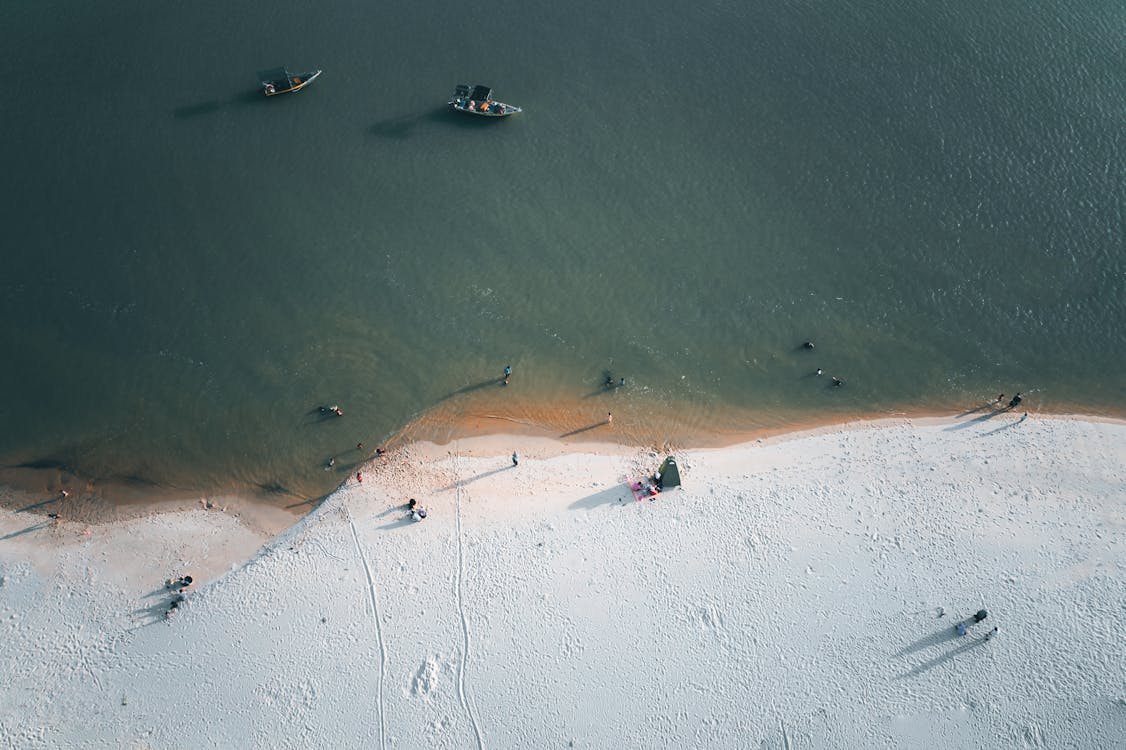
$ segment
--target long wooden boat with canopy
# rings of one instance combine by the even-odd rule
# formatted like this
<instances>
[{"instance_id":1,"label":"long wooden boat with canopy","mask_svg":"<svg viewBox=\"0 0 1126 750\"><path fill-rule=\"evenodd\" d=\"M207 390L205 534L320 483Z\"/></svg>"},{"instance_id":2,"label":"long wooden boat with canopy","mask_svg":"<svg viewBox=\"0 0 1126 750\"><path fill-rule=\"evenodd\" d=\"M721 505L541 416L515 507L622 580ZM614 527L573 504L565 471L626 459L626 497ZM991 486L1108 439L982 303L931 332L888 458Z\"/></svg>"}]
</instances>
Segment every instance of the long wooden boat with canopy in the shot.
<instances>
[{"instance_id":1,"label":"long wooden boat with canopy","mask_svg":"<svg viewBox=\"0 0 1126 750\"><path fill-rule=\"evenodd\" d=\"M492 91L490 87L482 85L471 86L464 84L458 84L453 98L447 104L456 111L483 117L506 117L523 111L520 107L496 101L492 97Z\"/></svg>"},{"instance_id":2,"label":"long wooden boat with canopy","mask_svg":"<svg viewBox=\"0 0 1126 750\"><path fill-rule=\"evenodd\" d=\"M319 76L322 71L317 70L295 74L290 74L286 68L277 68L260 72L259 76L266 96L273 96L279 94L295 92L305 87Z\"/></svg>"}]
</instances>

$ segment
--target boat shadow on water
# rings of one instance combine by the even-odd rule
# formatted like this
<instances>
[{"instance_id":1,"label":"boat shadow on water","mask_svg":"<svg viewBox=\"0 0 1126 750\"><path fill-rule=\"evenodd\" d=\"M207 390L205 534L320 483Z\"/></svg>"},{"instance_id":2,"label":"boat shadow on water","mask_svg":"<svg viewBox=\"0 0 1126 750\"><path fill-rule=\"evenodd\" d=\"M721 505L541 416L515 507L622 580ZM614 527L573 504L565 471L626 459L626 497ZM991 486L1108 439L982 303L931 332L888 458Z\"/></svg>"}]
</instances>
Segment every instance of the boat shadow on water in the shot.
<instances>
[{"instance_id":1,"label":"boat shadow on water","mask_svg":"<svg viewBox=\"0 0 1126 750\"><path fill-rule=\"evenodd\" d=\"M430 125L456 127L469 130L490 129L497 126L497 121L511 118L495 118L466 116L453 110L447 106L441 106L421 113L389 118L376 122L367 129L371 135L393 139L406 139L416 134L420 127Z\"/></svg>"},{"instance_id":2,"label":"boat shadow on water","mask_svg":"<svg viewBox=\"0 0 1126 750\"><path fill-rule=\"evenodd\" d=\"M227 99L213 99L193 104L176 107L171 111L175 120L189 120L214 114L223 110L230 108L255 104L267 101L265 97L260 90L247 90Z\"/></svg>"}]
</instances>

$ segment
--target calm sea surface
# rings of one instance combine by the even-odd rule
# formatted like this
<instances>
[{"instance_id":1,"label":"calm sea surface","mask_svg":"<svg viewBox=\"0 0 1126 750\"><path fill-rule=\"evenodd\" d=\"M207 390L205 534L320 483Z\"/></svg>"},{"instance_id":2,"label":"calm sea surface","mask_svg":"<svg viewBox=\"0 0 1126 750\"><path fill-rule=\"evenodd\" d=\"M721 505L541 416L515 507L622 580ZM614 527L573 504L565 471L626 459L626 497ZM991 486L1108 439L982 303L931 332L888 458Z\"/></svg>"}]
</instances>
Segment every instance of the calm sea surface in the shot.
<instances>
[{"instance_id":1,"label":"calm sea surface","mask_svg":"<svg viewBox=\"0 0 1126 750\"><path fill-rule=\"evenodd\" d=\"M701 430L784 425L820 416L978 403L984 396L1023 390L1030 408L1120 411L1126 403L1126 5L1119 0L834 2L638 2L330 3L98 3L9 0L0 5L0 35L8 62L0 114L2 265L0 272L0 463L184 489L262 485L313 497L341 480L323 464L361 440L371 447L440 403L528 414L547 404L571 413L574 425L609 410L633 437L659 439L667 422ZM502 122L478 122L442 109L458 82L484 83L526 112ZM322 78L297 95L264 99L257 88L257 70L324 68ZM627 389L599 395L604 370L629 378ZM346 418L321 422L315 407L336 402ZM515 368L511 386L484 385L507 363ZM846 388L825 387L830 374L846 379Z\"/></svg>"}]
</instances>

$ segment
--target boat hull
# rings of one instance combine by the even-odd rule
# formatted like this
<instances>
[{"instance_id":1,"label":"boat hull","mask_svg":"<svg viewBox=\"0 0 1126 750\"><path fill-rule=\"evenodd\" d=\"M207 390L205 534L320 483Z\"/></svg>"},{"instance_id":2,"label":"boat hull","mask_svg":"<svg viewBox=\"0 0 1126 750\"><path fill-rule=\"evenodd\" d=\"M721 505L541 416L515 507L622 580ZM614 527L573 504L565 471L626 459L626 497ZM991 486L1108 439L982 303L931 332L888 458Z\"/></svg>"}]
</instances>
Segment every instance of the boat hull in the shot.
<instances>
[{"instance_id":1,"label":"boat hull","mask_svg":"<svg viewBox=\"0 0 1126 750\"><path fill-rule=\"evenodd\" d=\"M267 97L296 92L307 86L321 74L322 70L315 70L295 75L284 78L262 81L264 92Z\"/></svg>"},{"instance_id":2,"label":"boat hull","mask_svg":"<svg viewBox=\"0 0 1126 750\"><path fill-rule=\"evenodd\" d=\"M522 112L522 108L494 101L479 103L462 103L456 100L450 100L447 105L453 110L465 114L480 117L501 118L510 116ZM487 109L481 110L480 104L486 105Z\"/></svg>"}]
</instances>

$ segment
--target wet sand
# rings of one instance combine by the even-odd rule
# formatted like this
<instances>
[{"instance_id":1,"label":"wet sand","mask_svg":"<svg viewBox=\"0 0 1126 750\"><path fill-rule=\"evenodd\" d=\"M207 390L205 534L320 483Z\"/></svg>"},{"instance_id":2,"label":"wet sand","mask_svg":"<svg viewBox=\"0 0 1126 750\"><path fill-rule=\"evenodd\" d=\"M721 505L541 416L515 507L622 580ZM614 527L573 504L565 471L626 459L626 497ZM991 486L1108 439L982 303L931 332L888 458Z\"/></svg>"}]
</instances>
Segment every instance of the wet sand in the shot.
<instances>
[{"instance_id":1,"label":"wet sand","mask_svg":"<svg viewBox=\"0 0 1126 750\"><path fill-rule=\"evenodd\" d=\"M392 452L413 444L430 442L440 445L456 440L490 436L534 438L557 443L556 452L567 452L596 442L668 453L680 450L722 448L760 440L783 438L865 422L1004 415L1009 410L985 399L973 405L936 404L911 410L855 411L839 410L783 414L764 414L722 406L671 406L667 411L655 412L648 406L639 410L631 401L631 386L598 388L576 401L552 404L527 401L513 388L472 389L452 395L407 424L379 446L366 445L362 452L344 447L333 470L341 484L380 460L374 453L376 446ZM88 478L64 466L28 467L0 467L0 507L45 515L54 512L81 523L111 523L141 516L151 512L213 507L238 507L242 513L257 517L255 527L279 531L316 507L332 490L309 492L277 484L235 485L216 487L165 487L137 477ZM1043 404L1032 395L1014 411L1035 416L1072 416L1089 420L1126 420L1126 412L1095 412L1077 404Z\"/></svg>"}]
</instances>

